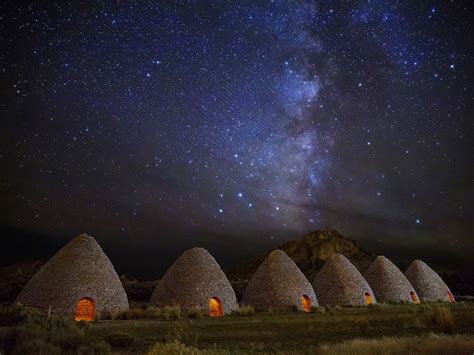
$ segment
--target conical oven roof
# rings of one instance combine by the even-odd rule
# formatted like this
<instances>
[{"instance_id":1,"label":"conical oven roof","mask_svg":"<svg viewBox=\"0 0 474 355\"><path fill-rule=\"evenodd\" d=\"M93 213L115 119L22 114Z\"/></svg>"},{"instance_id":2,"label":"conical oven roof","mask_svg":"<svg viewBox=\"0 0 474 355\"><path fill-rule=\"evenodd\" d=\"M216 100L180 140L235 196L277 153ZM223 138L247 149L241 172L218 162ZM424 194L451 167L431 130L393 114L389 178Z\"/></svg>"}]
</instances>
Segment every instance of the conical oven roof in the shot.
<instances>
[{"instance_id":1,"label":"conical oven roof","mask_svg":"<svg viewBox=\"0 0 474 355\"><path fill-rule=\"evenodd\" d=\"M16 302L37 308L43 311L48 311L50 307L52 312L71 315L75 314L78 301L84 297L93 300L96 311L106 310L114 312L129 309L128 299L121 282L111 262L94 238L82 233L57 252L32 278L17 297Z\"/></svg>"},{"instance_id":2,"label":"conical oven roof","mask_svg":"<svg viewBox=\"0 0 474 355\"><path fill-rule=\"evenodd\" d=\"M448 287L438 274L425 263L420 260L414 260L406 271L405 275L416 291L422 302L433 302L437 301L454 302L454 298Z\"/></svg>"},{"instance_id":3,"label":"conical oven roof","mask_svg":"<svg viewBox=\"0 0 474 355\"><path fill-rule=\"evenodd\" d=\"M273 250L262 263L249 282L242 297L242 304L252 305L256 310L285 309L294 306L301 310L309 311L312 306L317 306L318 304L314 291L310 283L292 259L284 252L280 250Z\"/></svg>"},{"instance_id":4,"label":"conical oven roof","mask_svg":"<svg viewBox=\"0 0 474 355\"><path fill-rule=\"evenodd\" d=\"M372 289L364 278L353 264L345 257L341 254L333 254L326 262L315 278L313 284L313 288L320 304L323 306L348 305L358 306L370 304L376 302Z\"/></svg>"},{"instance_id":5,"label":"conical oven roof","mask_svg":"<svg viewBox=\"0 0 474 355\"><path fill-rule=\"evenodd\" d=\"M205 248L194 248L184 252L171 266L157 285L150 299L150 303L160 307L170 305L180 305L183 310L188 310L194 307L200 307L205 311L210 313L210 300L215 297L221 303L223 314L229 313L238 308L235 293L231 285L226 276L212 255Z\"/></svg>"},{"instance_id":6,"label":"conical oven roof","mask_svg":"<svg viewBox=\"0 0 474 355\"><path fill-rule=\"evenodd\" d=\"M373 262L365 274L364 277L371 287L376 297L379 302L398 302L419 303L419 300L415 290L403 273L399 270L397 266L384 256L378 256Z\"/></svg>"}]
</instances>

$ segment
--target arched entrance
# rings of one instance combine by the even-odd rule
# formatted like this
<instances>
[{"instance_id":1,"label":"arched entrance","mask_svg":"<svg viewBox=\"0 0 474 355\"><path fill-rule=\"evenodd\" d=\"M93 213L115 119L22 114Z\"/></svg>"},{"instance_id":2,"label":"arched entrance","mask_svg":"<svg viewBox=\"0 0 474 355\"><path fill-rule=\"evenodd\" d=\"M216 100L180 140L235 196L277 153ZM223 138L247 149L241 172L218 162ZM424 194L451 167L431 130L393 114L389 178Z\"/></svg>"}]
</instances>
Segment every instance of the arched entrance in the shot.
<instances>
[{"instance_id":1,"label":"arched entrance","mask_svg":"<svg viewBox=\"0 0 474 355\"><path fill-rule=\"evenodd\" d=\"M364 295L365 301L367 305L372 304L373 304L373 300L372 296L369 292L365 292Z\"/></svg>"},{"instance_id":2,"label":"arched entrance","mask_svg":"<svg viewBox=\"0 0 474 355\"><path fill-rule=\"evenodd\" d=\"M450 291L448 291L448 297L450 302L452 303L456 302L455 301L454 297Z\"/></svg>"},{"instance_id":3,"label":"arched entrance","mask_svg":"<svg viewBox=\"0 0 474 355\"><path fill-rule=\"evenodd\" d=\"M416 292L410 291L410 296L413 303L419 303L419 301L416 294L414 293Z\"/></svg>"},{"instance_id":4,"label":"arched entrance","mask_svg":"<svg viewBox=\"0 0 474 355\"><path fill-rule=\"evenodd\" d=\"M78 321L91 321L94 319L95 311L95 303L93 299L87 297L85 298L81 298L76 305L75 320Z\"/></svg>"},{"instance_id":5,"label":"arched entrance","mask_svg":"<svg viewBox=\"0 0 474 355\"><path fill-rule=\"evenodd\" d=\"M219 317L223 316L223 310L222 303L218 297L214 297L209 300L210 317Z\"/></svg>"},{"instance_id":6,"label":"arched entrance","mask_svg":"<svg viewBox=\"0 0 474 355\"><path fill-rule=\"evenodd\" d=\"M302 295L301 300L304 312L311 312L311 299L306 295Z\"/></svg>"}]
</instances>

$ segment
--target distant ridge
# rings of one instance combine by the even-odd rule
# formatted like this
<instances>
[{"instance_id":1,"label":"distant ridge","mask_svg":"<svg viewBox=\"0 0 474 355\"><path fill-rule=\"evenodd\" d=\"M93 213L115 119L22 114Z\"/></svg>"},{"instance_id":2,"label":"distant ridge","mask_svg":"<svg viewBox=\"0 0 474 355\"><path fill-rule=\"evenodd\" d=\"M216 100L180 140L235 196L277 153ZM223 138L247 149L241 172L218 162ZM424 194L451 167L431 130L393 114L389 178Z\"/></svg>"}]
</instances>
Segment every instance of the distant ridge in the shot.
<instances>
[{"instance_id":1,"label":"distant ridge","mask_svg":"<svg viewBox=\"0 0 474 355\"><path fill-rule=\"evenodd\" d=\"M335 230L330 229L313 231L301 238L293 241L288 242L275 249L281 249L292 259L311 282L329 257L334 254L343 254L362 274L366 271L375 258L375 256L365 251L351 238L345 237ZM240 296L243 289L248 281L259 266L271 252L271 250L251 261L243 263L228 273L228 277L236 290L237 295Z\"/></svg>"},{"instance_id":2,"label":"distant ridge","mask_svg":"<svg viewBox=\"0 0 474 355\"><path fill-rule=\"evenodd\" d=\"M375 258L375 256L365 251L352 239L341 235L338 231L330 229L313 231L301 238L284 244L274 249L281 249L292 258L308 279L311 280L330 256L336 253L342 254L347 258L362 272L366 271ZM243 263L229 273L232 279L239 278L244 278L252 275L271 251L269 251L250 262Z\"/></svg>"}]
</instances>

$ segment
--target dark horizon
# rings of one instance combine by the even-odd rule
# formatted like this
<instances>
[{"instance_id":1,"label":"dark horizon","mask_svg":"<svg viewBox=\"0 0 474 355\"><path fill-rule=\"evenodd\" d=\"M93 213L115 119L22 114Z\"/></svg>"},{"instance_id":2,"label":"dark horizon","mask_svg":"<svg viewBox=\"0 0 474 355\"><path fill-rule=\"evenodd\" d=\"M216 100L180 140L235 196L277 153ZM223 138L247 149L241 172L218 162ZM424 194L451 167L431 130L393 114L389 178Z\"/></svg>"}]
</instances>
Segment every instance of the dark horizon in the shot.
<instances>
[{"instance_id":1,"label":"dark horizon","mask_svg":"<svg viewBox=\"0 0 474 355\"><path fill-rule=\"evenodd\" d=\"M252 261L257 257L290 241L300 239L303 235L275 240L272 245L263 244L250 246L242 246L241 240L227 235L225 239L227 243L213 243L213 239L197 244L192 243L172 246L160 246L144 248L136 248L131 241L126 241L121 245L117 245L109 238L101 238L89 233L85 233L93 236L99 243L112 262L118 274L145 280L159 279L181 253L193 247L202 247L207 248L226 272L234 270L245 262ZM80 233L73 236L49 236L23 230L0 226L1 234L15 235L14 243L10 244L7 243L0 253L1 266L5 266L19 262L27 262L40 261L44 263L70 241ZM352 239L363 251L373 255L383 255L394 261L403 271L414 259L421 259L439 272L474 272L469 254L463 259L458 259L453 264L454 256L449 254L444 257L440 257L431 250L419 251L413 248L400 253L387 250L378 252L369 248L358 238L342 234L343 236Z\"/></svg>"},{"instance_id":2,"label":"dark horizon","mask_svg":"<svg viewBox=\"0 0 474 355\"><path fill-rule=\"evenodd\" d=\"M95 237L109 254L117 268L144 275L155 262L160 272L186 248L201 245L207 247L224 267L315 230L330 227L355 240L373 254L385 254L403 263L418 257L444 270L459 270L472 265L474 220L473 118L474 49L468 34L473 33L471 4L447 2L359 1L348 4L276 1L254 4L214 2L198 3L37 3L7 2L1 5L0 110L3 126L0 132L0 198L3 206L0 223L8 231L24 231L36 241L17 248L18 236L2 232L3 260L20 260L28 255L45 256L83 231Z\"/></svg>"}]
</instances>

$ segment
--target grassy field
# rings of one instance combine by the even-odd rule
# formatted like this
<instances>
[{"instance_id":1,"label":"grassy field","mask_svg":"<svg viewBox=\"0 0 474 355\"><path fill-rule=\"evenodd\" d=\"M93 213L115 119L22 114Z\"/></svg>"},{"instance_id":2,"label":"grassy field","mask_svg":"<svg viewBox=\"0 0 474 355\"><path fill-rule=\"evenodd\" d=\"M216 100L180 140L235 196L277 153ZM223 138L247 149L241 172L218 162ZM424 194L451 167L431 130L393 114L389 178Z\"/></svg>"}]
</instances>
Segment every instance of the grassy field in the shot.
<instances>
[{"instance_id":1,"label":"grassy field","mask_svg":"<svg viewBox=\"0 0 474 355\"><path fill-rule=\"evenodd\" d=\"M122 350L144 352L154 343L176 340L194 348L227 350L233 352L264 352L313 353L322 344L336 343L357 338L379 338L389 336L414 336L432 333L446 333L474 335L474 303L458 303L445 306L449 315L447 321L436 305L425 306L395 305L358 308L327 308L322 312L308 314L293 312L258 313L243 317L233 315L220 318L185 319L174 321L136 320L122 320L100 321L91 325L91 334L98 337L112 339L118 334L127 334L133 337Z\"/></svg>"},{"instance_id":2,"label":"grassy field","mask_svg":"<svg viewBox=\"0 0 474 355\"><path fill-rule=\"evenodd\" d=\"M245 316L231 315L220 318L178 316L176 320L147 319L103 320L80 324L59 318L48 321L21 310L18 320L7 326L0 327L1 349L4 352L53 354L59 353L106 354L110 353L133 354L146 353L156 344L155 353L212 354L268 353L292 354L337 353L372 353L386 353L396 353L386 349L399 349L401 353L407 353L407 349L415 349L414 353L424 352L441 353L451 352L472 354L474 350L474 302L460 302L455 304L441 305L377 305L373 307L353 308L317 308L314 313L286 312L258 313ZM16 314L6 309L3 320L9 321ZM133 311L129 312L136 317L141 314ZM196 349L207 349L204 353Z\"/></svg>"}]
</instances>

